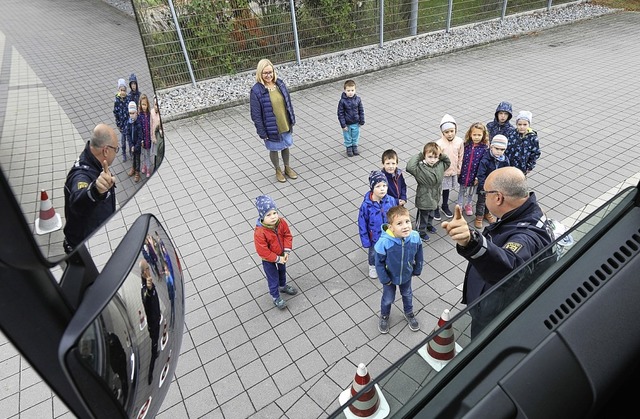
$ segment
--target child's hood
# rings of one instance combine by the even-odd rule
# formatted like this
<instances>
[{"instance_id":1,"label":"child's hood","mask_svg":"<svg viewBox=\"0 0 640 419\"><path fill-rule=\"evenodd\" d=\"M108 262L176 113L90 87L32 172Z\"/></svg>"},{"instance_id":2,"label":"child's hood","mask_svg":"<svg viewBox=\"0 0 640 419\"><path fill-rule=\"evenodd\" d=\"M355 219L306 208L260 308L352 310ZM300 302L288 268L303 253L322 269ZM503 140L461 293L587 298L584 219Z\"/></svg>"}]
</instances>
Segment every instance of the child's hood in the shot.
<instances>
[{"instance_id":1,"label":"child's hood","mask_svg":"<svg viewBox=\"0 0 640 419\"><path fill-rule=\"evenodd\" d=\"M384 223L381 227L382 233L380 236L379 240L391 241L397 243L401 243L402 239L395 236L391 230L389 225L388 223Z\"/></svg>"},{"instance_id":2,"label":"child's hood","mask_svg":"<svg viewBox=\"0 0 640 419\"><path fill-rule=\"evenodd\" d=\"M455 120L451 115L447 114L445 114L442 118L440 122L440 128L441 132L447 129L450 129L450 124L453 124L456 131L457 133L457 124Z\"/></svg>"},{"instance_id":3,"label":"child's hood","mask_svg":"<svg viewBox=\"0 0 640 419\"><path fill-rule=\"evenodd\" d=\"M508 117L505 123L509 122L511 120L513 111L512 110L512 105L508 102L504 101L499 103L494 114L496 122L498 119L498 113L501 112L506 112L508 113Z\"/></svg>"},{"instance_id":4,"label":"child's hood","mask_svg":"<svg viewBox=\"0 0 640 419\"><path fill-rule=\"evenodd\" d=\"M136 77L135 73L131 73L131 74L129 77L129 86L132 90L131 84L135 82L136 84L136 91L139 90L138 87L137 77Z\"/></svg>"}]
</instances>

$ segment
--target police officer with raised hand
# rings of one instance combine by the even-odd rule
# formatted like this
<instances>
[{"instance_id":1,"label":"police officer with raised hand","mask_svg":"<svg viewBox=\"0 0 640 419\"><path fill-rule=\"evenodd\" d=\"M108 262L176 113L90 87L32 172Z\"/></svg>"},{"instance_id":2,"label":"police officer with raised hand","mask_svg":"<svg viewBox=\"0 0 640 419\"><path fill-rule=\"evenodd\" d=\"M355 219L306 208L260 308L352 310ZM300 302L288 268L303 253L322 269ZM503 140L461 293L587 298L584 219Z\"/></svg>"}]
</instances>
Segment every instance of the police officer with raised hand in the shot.
<instances>
[{"instance_id":1,"label":"police officer with raised hand","mask_svg":"<svg viewBox=\"0 0 640 419\"><path fill-rule=\"evenodd\" d=\"M486 197L486 208L498 218L497 222L486 227L482 233L470 228L463 216L461 208L456 205L453 219L442 223L448 234L457 244L457 252L468 261L464 281L462 303L469 305L494 285L513 271L527 262L537 253L553 242L548 221L537 202L535 194L528 189L526 178L522 171L514 167L505 167L494 170L486 179L483 193ZM471 309L471 337L473 338L515 298L536 276L528 269L526 273L501 285L500 291L493 293ZM551 247L535 263L535 273L544 268L555 261L555 249Z\"/></svg>"},{"instance_id":2,"label":"police officer with raised hand","mask_svg":"<svg viewBox=\"0 0 640 419\"><path fill-rule=\"evenodd\" d=\"M97 124L92 133L91 138L69 172L64 186L65 205L64 250L68 254L115 212L116 206L115 188L116 178L110 171L109 167L113 162L119 150L118 138L113 128L105 124Z\"/></svg>"}]
</instances>

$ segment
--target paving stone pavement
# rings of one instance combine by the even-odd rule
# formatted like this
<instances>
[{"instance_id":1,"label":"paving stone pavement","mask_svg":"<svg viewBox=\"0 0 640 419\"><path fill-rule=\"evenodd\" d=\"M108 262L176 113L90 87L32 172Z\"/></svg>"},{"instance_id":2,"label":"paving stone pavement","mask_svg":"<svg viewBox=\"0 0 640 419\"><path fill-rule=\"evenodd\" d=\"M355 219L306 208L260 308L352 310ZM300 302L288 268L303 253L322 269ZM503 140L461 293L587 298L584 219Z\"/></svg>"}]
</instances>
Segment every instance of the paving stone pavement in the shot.
<instances>
[{"instance_id":1,"label":"paving stone pavement","mask_svg":"<svg viewBox=\"0 0 640 419\"><path fill-rule=\"evenodd\" d=\"M120 213L88 243L97 264L103 266L127 228L140 213L153 212L168 230L181 256L186 282L186 328L177 371L158 418L322 418L339 408L338 395L351 384L358 363L366 363L373 378L428 335L445 307L456 313L465 307L459 304L465 262L456 254L453 243L439 230L425 247L426 266L420 278L414 278L414 306L422 330L411 333L402 315L400 299L392 310L390 334L380 335L377 328L381 292L377 280L368 279L366 252L360 245L356 222L369 171L380 167L380 156L386 148L395 148L403 166L428 141L438 139L439 120L447 112L455 117L462 135L473 121L489 122L499 101L511 100L515 111L531 110L543 153L529 180L548 216L570 225L623 185L638 183L637 117L640 103L636 88L640 71L640 14L627 11L356 77L357 89L363 101L368 122L362 130L360 157L346 158L335 110L343 87L337 82L292 93L296 116L292 165L301 176L284 184L277 183L269 158L250 120L248 104L166 124L167 156L159 171ZM292 228L295 246L288 265L289 282L301 291L295 296L287 297L288 309L281 311L273 306L253 243L253 229L256 220L255 197L265 193L272 196ZM0 339L0 417L40 418L72 416L6 339ZM407 174L410 210L414 216L415 180ZM108 75L106 90L110 96L115 79ZM56 82L39 77L50 91ZM30 66L36 58L25 57ZM72 115L75 107L64 107Z\"/></svg>"}]
</instances>

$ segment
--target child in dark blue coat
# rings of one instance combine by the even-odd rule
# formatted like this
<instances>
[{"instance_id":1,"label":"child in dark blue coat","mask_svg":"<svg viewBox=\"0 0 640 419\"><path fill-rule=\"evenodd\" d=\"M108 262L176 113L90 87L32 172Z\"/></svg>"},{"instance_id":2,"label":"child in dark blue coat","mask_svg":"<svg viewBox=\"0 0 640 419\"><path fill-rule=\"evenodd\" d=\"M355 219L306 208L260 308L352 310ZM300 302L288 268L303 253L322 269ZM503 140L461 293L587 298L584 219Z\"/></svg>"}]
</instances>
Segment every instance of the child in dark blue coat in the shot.
<instances>
[{"instance_id":1,"label":"child in dark blue coat","mask_svg":"<svg viewBox=\"0 0 640 419\"><path fill-rule=\"evenodd\" d=\"M343 133L344 145L346 148L347 156L350 157L359 155L358 147L360 134L360 126L365 125L365 119L363 105L360 97L356 95L356 85L354 80L347 80L344 84L344 90L338 105L337 114Z\"/></svg>"},{"instance_id":2,"label":"child in dark blue coat","mask_svg":"<svg viewBox=\"0 0 640 419\"><path fill-rule=\"evenodd\" d=\"M491 141L489 152L486 152L480 161L477 172L477 177L478 181L477 190L478 195L476 205L476 218L473 226L478 229L482 229L483 225L483 219L485 219L491 224L495 222L496 218L490 213L485 204L486 200L486 193L484 190L484 183L489 174L495 170L502 167L506 167L510 165L509 159L505 154L508 144L508 139L504 135L498 134Z\"/></svg>"},{"instance_id":3,"label":"child in dark blue coat","mask_svg":"<svg viewBox=\"0 0 640 419\"><path fill-rule=\"evenodd\" d=\"M122 150L123 161L127 161L127 150L126 143L125 128L128 116L128 109L127 90L125 80L121 78L118 81L118 91L115 96L113 111L116 125L120 133L120 146Z\"/></svg>"},{"instance_id":4,"label":"child in dark blue coat","mask_svg":"<svg viewBox=\"0 0 640 419\"><path fill-rule=\"evenodd\" d=\"M399 205L404 206L407 200L407 187L402 170L398 167L399 161L397 153L394 150L390 149L384 152L382 156L382 172L387 178L388 189L387 193L398 200Z\"/></svg>"},{"instance_id":5,"label":"child in dark blue coat","mask_svg":"<svg viewBox=\"0 0 640 419\"><path fill-rule=\"evenodd\" d=\"M128 105L128 109L129 117L126 124L126 137L127 143L132 155L132 167L128 173L129 176L135 176L134 180L136 183L140 181L140 169L141 151L143 134L142 131L142 126L138 117L137 106L135 102L131 101Z\"/></svg>"},{"instance_id":6,"label":"child in dark blue coat","mask_svg":"<svg viewBox=\"0 0 640 419\"><path fill-rule=\"evenodd\" d=\"M508 138L515 131L515 127L510 122L513 112L511 103L502 100L498 105L495 111L493 120L487 123L486 127L489 134L489 140L493 139L493 137L500 134Z\"/></svg>"}]
</instances>

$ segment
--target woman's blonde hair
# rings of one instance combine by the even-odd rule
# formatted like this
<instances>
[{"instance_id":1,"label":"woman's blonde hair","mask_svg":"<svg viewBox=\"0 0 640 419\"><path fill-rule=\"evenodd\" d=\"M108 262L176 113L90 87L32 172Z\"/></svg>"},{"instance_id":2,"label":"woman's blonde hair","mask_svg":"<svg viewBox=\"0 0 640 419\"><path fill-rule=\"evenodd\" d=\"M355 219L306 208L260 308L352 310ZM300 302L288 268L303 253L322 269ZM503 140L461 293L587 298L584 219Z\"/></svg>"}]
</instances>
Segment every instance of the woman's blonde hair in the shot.
<instances>
[{"instance_id":1,"label":"woman's blonde hair","mask_svg":"<svg viewBox=\"0 0 640 419\"><path fill-rule=\"evenodd\" d=\"M265 68L269 66L271 66L273 70L273 81L275 82L277 79L277 73L275 68L272 63L269 59L264 58L259 61L257 66L256 73L256 81L264 85L264 81L262 78L262 73Z\"/></svg>"}]
</instances>

